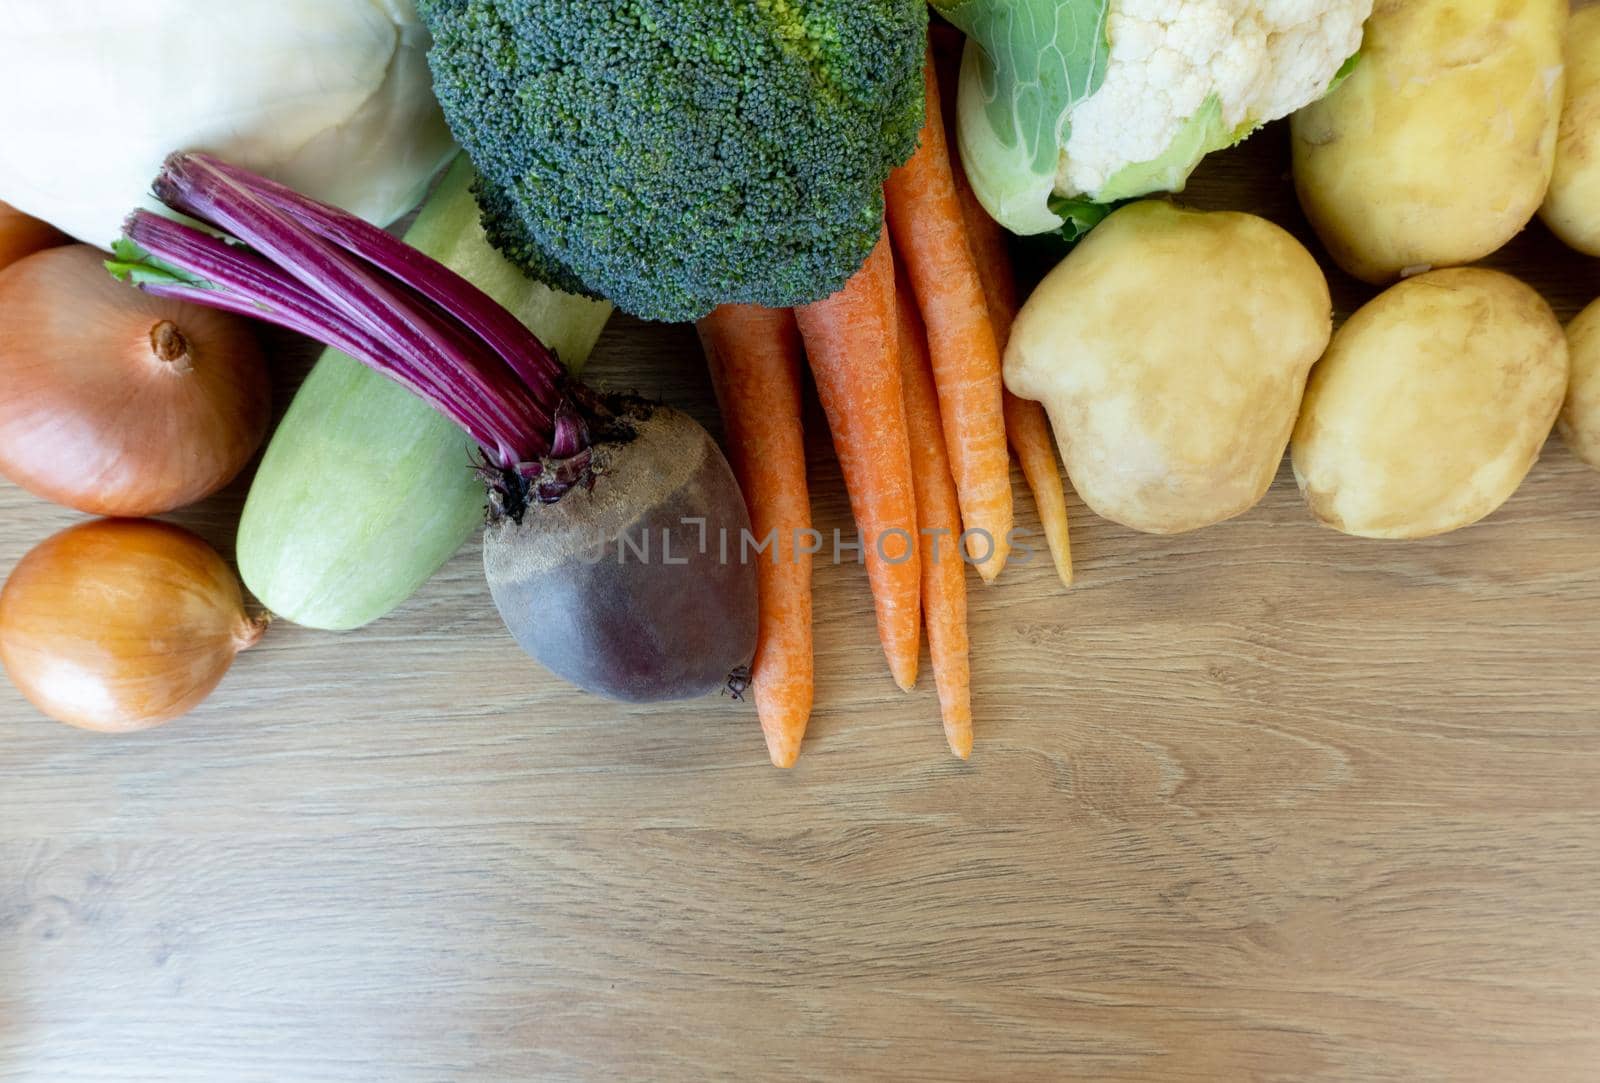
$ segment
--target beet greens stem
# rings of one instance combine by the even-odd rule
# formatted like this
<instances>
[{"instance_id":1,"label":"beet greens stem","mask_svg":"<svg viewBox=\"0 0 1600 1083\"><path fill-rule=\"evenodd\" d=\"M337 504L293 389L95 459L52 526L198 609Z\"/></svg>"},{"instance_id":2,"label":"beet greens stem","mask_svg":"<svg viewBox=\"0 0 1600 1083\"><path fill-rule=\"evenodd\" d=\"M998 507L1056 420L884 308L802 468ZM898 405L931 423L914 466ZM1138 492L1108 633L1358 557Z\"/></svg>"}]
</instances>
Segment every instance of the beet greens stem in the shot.
<instances>
[{"instance_id":1,"label":"beet greens stem","mask_svg":"<svg viewBox=\"0 0 1600 1083\"><path fill-rule=\"evenodd\" d=\"M411 363L353 321L347 319L271 263L256 254L213 235L141 210L130 216L124 230L135 251L118 250L123 259L109 264L113 273L153 295L184 300L267 321L305 335L340 350L392 378L428 402L486 447L500 448L502 441L487 442L486 430L457 387L440 384L434 371Z\"/></svg>"},{"instance_id":2,"label":"beet greens stem","mask_svg":"<svg viewBox=\"0 0 1600 1083\"><path fill-rule=\"evenodd\" d=\"M551 352L510 314L453 272L380 230L343 212L203 154L171 155L155 183L156 196L168 206L238 239L247 249L187 226L139 211L129 219L128 238L143 250L138 259L111 264L114 272L149 292L193 301L264 319L310 336L347 353L418 394L468 433L505 470L538 461L558 446L565 456L583 450L585 433L563 420L569 408L561 389L563 373Z\"/></svg>"},{"instance_id":3,"label":"beet greens stem","mask_svg":"<svg viewBox=\"0 0 1600 1083\"><path fill-rule=\"evenodd\" d=\"M299 194L286 186L224 162L208 159L218 168L275 207L294 217L313 232L404 282L428 300L442 306L490 346L545 403L555 393L564 372L554 355L534 334L504 308L470 282L382 230L339 209Z\"/></svg>"},{"instance_id":4,"label":"beet greens stem","mask_svg":"<svg viewBox=\"0 0 1600 1083\"><path fill-rule=\"evenodd\" d=\"M504 367L462 352L463 336L434 313L389 286L343 252L321 240L288 215L264 202L202 155L176 155L170 158L155 183L156 194L166 205L224 229L270 259L303 284L319 292L332 307L388 345L394 356L435 366L437 385L460 386L467 408L477 415L469 431L487 448L494 448L502 463L520 458L517 447L523 434L544 429L542 412Z\"/></svg>"},{"instance_id":5,"label":"beet greens stem","mask_svg":"<svg viewBox=\"0 0 1600 1083\"><path fill-rule=\"evenodd\" d=\"M142 210L134 212L125 225L126 236L147 253L162 252L161 261L186 273L188 278L148 277L136 283L149 294L190 301L265 320L312 337L338 335L339 341L325 343L352 355L383 354L382 344L358 329L344 325L326 304L259 256L192 227Z\"/></svg>"}]
</instances>

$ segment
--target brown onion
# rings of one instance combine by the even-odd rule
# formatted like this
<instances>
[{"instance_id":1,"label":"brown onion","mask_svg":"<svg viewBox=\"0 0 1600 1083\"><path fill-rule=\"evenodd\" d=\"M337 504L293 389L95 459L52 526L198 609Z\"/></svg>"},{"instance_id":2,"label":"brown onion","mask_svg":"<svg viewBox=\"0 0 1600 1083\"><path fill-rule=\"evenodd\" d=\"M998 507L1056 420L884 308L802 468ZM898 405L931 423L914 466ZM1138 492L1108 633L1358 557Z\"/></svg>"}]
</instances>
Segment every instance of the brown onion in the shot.
<instances>
[{"instance_id":1,"label":"brown onion","mask_svg":"<svg viewBox=\"0 0 1600 1083\"><path fill-rule=\"evenodd\" d=\"M156 521L98 520L67 529L34 548L16 567L0 592L0 663L23 694L46 715L71 725L102 732L123 733L151 728L187 713L211 693L239 653L259 640L266 623L247 616L237 576L209 545L186 530Z\"/></svg>"},{"instance_id":2,"label":"brown onion","mask_svg":"<svg viewBox=\"0 0 1600 1083\"><path fill-rule=\"evenodd\" d=\"M148 296L112 278L103 265L103 255L89 246L74 245L38 252L0 273L0 472L36 495L92 514L139 517L174 510L210 495L231 481L248 462L266 434L271 390L259 345L245 320L196 305Z\"/></svg>"},{"instance_id":3,"label":"brown onion","mask_svg":"<svg viewBox=\"0 0 1600 1083\"><path fill-rule=\"evenodd\" d=\"M69 238L52 227L20 212L4 202L0 202L0 271L36 252L69 243Z\"/></svg>"}]
</instances>

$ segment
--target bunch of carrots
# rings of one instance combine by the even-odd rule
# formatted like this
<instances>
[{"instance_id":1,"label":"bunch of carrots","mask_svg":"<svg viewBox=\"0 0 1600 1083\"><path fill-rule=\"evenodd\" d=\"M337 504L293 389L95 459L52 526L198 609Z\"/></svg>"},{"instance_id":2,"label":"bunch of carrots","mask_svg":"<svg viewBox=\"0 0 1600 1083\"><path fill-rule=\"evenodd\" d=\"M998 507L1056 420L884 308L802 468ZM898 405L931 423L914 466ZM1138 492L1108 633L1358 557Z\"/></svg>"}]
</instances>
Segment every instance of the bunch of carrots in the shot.
<instances>
[{"instance_id":1,"label":"bunch of carrots","mask_svg":"<svg viewBox=\"0 0 1600 1083\"><path fill-rule=\"evenodd\" d=\"M837 295L793 311L727 304L699 323L725 424L731 462L743 488L756 537L776 532L776 550L758 563L760 627L752 670L754 698L773 764L786 768L796 763L813 704L811 553L802 542L812 530L801 417L801 365L808 359L851 500L875 603L879 634L896 684L908 691L916 684L922 628L926 626L946 739L956 756L969 757L973 742L965 564L957 548L966 533L967 554L986 582L993 582L1006 563L1013 519L1008 437L1030 486L1062 584L1072 583L1065 497L1048 421L1040 404L1015 398L1003 389L1000 362L1019 303L1002 233L977 201L948 134L959 48L959 36L936 41L926 69L927 117L918 150L887 182L887 230L865 265Z\"/></svg>"}]
</instances>

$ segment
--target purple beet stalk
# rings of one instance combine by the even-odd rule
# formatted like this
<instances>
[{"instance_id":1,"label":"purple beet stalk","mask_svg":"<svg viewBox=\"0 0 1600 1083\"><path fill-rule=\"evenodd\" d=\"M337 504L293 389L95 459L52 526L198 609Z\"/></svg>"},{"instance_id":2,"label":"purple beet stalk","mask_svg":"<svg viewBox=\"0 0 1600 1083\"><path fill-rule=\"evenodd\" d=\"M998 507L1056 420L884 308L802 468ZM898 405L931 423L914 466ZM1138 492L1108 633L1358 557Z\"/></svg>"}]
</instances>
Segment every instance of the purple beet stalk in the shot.
<instances>
[{"instance_id":1,"label":"purple beet stalk","mask_svg":"<svg viewBox=\"0 0 1600 1083\"><path fill-rule=\"evenodd\" d=\"M111 268L149 293L203 303L280 324L343 351L407 387L463 428L483 449L492 466L532 480L548 457L569 458L585 450L584 424L565 396L566 375L553 354L521 323L465 279L383 231L351 215L204 154L170 156L153 187L160 201L239 242L139 210L128 219L126 235L139 251Z\"/></svg>"}]
</instances>

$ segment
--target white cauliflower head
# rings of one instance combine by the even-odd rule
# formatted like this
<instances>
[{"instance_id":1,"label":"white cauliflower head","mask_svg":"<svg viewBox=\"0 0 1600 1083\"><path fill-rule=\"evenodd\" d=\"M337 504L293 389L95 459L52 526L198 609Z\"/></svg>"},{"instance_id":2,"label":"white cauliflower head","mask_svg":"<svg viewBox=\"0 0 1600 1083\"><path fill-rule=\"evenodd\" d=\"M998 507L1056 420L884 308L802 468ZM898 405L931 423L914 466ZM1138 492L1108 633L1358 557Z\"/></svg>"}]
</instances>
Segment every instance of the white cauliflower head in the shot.
<instances>
[{"instance_id":1,"label":"white cauliflower head","mask_svg":"<svg viewBox=\"0 0 1600 1083\"><path fill-rule=\"evenodd\" d=\"M945 0L940 5L970 36L961 79L959 136L964 160L980 198L996 218L1017 233L1039 233L1062 227L1062 201L1108 202L1162 190L1179 190L1205 153L1233 144L1266 122L1286 115L1321 97L1358 49L1372 0Z\"/></svg>"}]
</instances>

